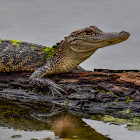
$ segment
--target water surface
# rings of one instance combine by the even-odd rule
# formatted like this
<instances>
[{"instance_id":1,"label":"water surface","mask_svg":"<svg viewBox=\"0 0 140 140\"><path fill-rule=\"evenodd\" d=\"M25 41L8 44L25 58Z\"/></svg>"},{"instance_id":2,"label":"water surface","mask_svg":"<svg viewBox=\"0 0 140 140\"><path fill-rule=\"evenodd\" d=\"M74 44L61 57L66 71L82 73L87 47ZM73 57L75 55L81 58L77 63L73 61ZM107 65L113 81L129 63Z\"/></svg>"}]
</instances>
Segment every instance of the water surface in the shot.
<instances>
[{"instance_id":1,"label":"water surface","mask_svg":"<svg viewBox=\"0 0 140 140\"><path fill-rule=\"evenodd\" d=\"M81 140L112 140L110 139L118 140L122 140L126 139L129 140L136 139L134 140L139 140L140 131L128 131L124 124L120 126L112 124L106 123L100 122L102 121L93 120L93 118L96 118L101 116L104 114L90 113L90 115L86 114L83 110L83 112L76 113L79 111L69 110L52 104L48 104L47 106L40 105L26 104L19 103L13 102L15 103L9 103L11 102L7 101L0 100L0 140L10 140L14 139L25 140L32 140L36 138L38 140L46 140L47 138L62 140L70 139Z\"/></svg>"},{"instance_id":2,"label":"water surface","mask_svg":"<svg viewBox=\"0 0 140 140\"><path fill-rule=\"evenodd\" d=\"M108 137L103 135L98 132L93 128L92 128L88 125L78 116L70 113L58 107L56 107L52 104L48 104L48 106L39 106L27 104L28 105L15 104L5 101L1 101L0 104L0 139L3 140L10 140L14 138L12 137L18 137L19 140L26 140L24 139L30 140L34 138L37 138L42 140L46 138L50 138L54 139L58 138L65 139L70 139L91 140L96 139L105 140L109 140L109 138Z\"/></svg>"}]
</instances>

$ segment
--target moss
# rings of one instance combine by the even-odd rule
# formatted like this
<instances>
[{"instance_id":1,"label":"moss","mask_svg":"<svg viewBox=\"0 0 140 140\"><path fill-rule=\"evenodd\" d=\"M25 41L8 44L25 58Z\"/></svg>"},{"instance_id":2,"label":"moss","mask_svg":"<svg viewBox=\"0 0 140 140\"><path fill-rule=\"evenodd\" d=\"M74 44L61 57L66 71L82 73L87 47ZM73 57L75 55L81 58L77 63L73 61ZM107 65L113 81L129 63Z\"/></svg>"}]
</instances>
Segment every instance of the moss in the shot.
<instances>
[{"instance_id":1,"label":"moss","mask_svg":"<svg viewBox=\"0 0 140 140\"><path fill-rule=\"evenodd\" d=\"M54 47L43 47L45 48L41 48L40 52L45 52L46 53L46 57L50 57L55 55L56 53L56 48Z\"/></svg>"},{"instance_id":2,"label":"moss","mask_svg":"<svg viewBox=\"0 0 140 140\"><path fill-rule=\"evenodd\" d=\"M102 118L104 122L115 122L123 124L123 123L127 123L128 122L124 119L116 118L112 116L106 115Z\"/></svg>"},{"instance_id":3,"label":"moss","mask_svg":"<svg viewBox=\"0 0 140 140\"><path fill-rule=\"evenodd\" d=\"M65 100L64 105L67 106L69 102L69 100Z\"/></svg>"},{"instance_id":4,"label":"moss","mask_svg":"<svg viewBox=\"0 0 140 140\"><path fill-rule=\"evenodd\" d=\"M19 49L19 44L23 42L22 41L16 40L9 40L11 41L13 45L17 46Z\"/></svg>"},{"instance_id":5,"label":"moss","mask_svg":"<svg viewBox=\"0 0 140 140\"><path fill-rule=\"evenodd\" d=\"M119 101L119 100L118 98L113 101L117 102Z\"/></svg>"},{"instance_id":6,"label":"moss","mask_svg":"<svg viewBox=\"0 0 140 140\"><path fill-rule=\"evenodd\" d=\"M130 131L135 130L140 131L140 117L135 117L130 119L126 119L118 118L108 115L106 115L101 119L105 122L114 122L119 125L121 125L126 124L127 126L125 127L129 129L127 130L132 130Z\"/></svg>"},{"instance_id":7,"label":"moss","mask_svg":"<svg viewBox=\"0 0 140 140\"><path fill-rule=\"evenodd\" d=\"M34 50L36 47L35 46L31 46L31 50Z\"/></svg>"},{"instance_id":8,"label":"moss","mask_svg":"<svg viewBox=\"0 0 140 140\"><path fill-rule=\"evenodd\" d=\"M127 100L126 99L125 103L132 102L134 101L132 100L131 100L129 96L126 96Z\"/></svg>"},{"instance_id":9,"label":"moss","mask_svg":"<svg viewBox=\"0 0 140 140\"><path fill-rule=\"evenodd\" d=\"M110 91L106 92L108 93L112 93L111 94L115 95L114 92Z\"/></svg>"},{"instance_id":10,"label":"moss","mask_svg":"<svg viewBox=\"0 0 140 140\"><path fill-rule=\"evenodd\" d=\"M104 90L98 90L103 93L108 93Z\"/></svg>"},{"instance_id":11,"label":"moss","mask_svg":"<svg viewBox=\"0 0 140 140\"><path fill-rule=\"evenodd\" d=\"M122 114L124 115L132 113L132 110L128 109L125 110L117 112L120 114Z\"/></svg>"},{"instance_id":12,"label":"moss","mask_svg":"<svg viewBox=\"0 0 140 140\"><path fill-rule=\"evenodd\" d=\"M103 117L103 115L99 114L101 115L97 114L99 115L95 115L90 118L90 119L95 120L96 120L100 121Z\"/></svg>"}]
</instances>

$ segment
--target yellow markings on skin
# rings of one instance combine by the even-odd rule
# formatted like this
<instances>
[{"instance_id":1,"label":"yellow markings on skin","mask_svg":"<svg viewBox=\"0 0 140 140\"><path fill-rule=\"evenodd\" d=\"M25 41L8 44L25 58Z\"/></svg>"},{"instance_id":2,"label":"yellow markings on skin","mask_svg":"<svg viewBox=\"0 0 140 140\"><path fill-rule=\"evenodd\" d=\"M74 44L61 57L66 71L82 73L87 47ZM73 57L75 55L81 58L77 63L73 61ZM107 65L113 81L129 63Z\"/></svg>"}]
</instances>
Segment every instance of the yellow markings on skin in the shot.
<instances>
[{"instance_id":1,"label":"yellow markings on skin","mask_svg":"<svg viewBox=\"0 0 140 140\"><path fill-rule=\"evenodd\" d=\"M14 59L11 57L10 59L9 57L9 62L7 62L7 65L13 65L14 63L13 64Z\"/></svg>"},{"instance_id":2,"label":"yellow markings on skin","mask_svg":"<svg viewBox=\"0 0 140 140\"><path fill-rule=\"evenodd\" d=\"M36 48L37 47L33 45L35 44L30 44L33 46L26 45L26 42L20 49L19 46L21 42L22 44L22 41L14 40L0 40L0 44L4 42L4 46L0 46L1 51L0 54L0 71L4 72L15 71L34 71L38 68L42 66L45 62L45 57L44 53L40 52L43 53L39 55L39 58L36 56L35 55L35 53L39 53L39 51L34 53L33 55L31 54L30 56L30 52ZM36 61L33 61L33 57L35 56L35 57L34 60ZM26 52L29 52L29 54L27 53L26 55Z\"/></svg>"},{"instance_id":3,"label":"yellow markings on skin","mask_svg":"<svg viewBox=\"0 0 140 140\"><path fill-rule=\"evenodd\" d=\"M20 54L16 54L16 58L20 58Z\"/></svg>"},{"instance_id":4,"label":"yellow markings on skin","mask_svg":"<svg viewBox=\"0 0 140 140\"><path fill-rule=\"evenodd\" d=\"M25 50L28 50L28 46L26 46L20 51L19 52L20 54L27 51Z\"/></svg>"},{"instance_id":5,"label":"yellow markings on skin","mask_svg":"<svg viewBox=\"0 0 140 140\"><path fill-rule=\"evenodd\" d=\"M4 52L5 52L10 48L8 47L9 46L5 47L6 48L1 51Z\"/></svg>"},{"instance_id":6,"label":"yellow markings on skin","mask_svg":"<svg viewBox=\"0 0 140 140\"><path fill-rule=\"evenodd\" d=\"M4 64L0 62L0 71L2 71L3 72L5 68Z\"/></svg>"},{"instance_id":7,"label":"yellow markings on skin","mask_svg":"<svg viewBox=\"0 0 140 140\"><path fill-rule=\"evenodd\" d=\"M34 66L43 65L45 63L41 63L44 61L39 61L35 63Z\"/></svg>"},{"instance_id":8,"label":"yellow markings on skin","mask_svg":"<svg viewBox=\"0 0 140 140\"><path fill-rule=\"evenodd\" d=\"M0 64L0 71L3 71L5 68L4 63L3 65L4 59L3 55L2 57L1 55Z\"/></svg>"},{"instance_id":9,"label":"yellow markings on skin","mask_svg":"<svg viewBox=\"0 0 140 140\"><path fill-rule=\"evenodd\" d=\"M63 67L63 71L61 72L68 72L69 71L68 66L68 64L70 60L65 60L67 61L63 62L62 69Z\"/></svg>"},{"instance_id":10,"label":"yellow markings on skin","mask_svg":"<svg viewBox=\"0 0 140 140\"><path fill-rule=\"evenodd\" d=\"M73 69L77 67L78 63L73 61L68 57L60 59L63 60L59 62L59 65L58 63L56 67L58 67L57 69L58 71L57 70L57 74L59 70L59 72L63 73L66 72L69 72Z\"/></svg>"},{"instance_id":11,"label":"yellow markings on skin","mask_svg":"<svg viewBox=\"0 0 140 140\"><path fill-rule=\"evenodd\" d=\"M25 71L23 70L30 71L30 69L31 69L29 65L24 66L26 65L24 64L27 64L28 61L31 61L31 57L29 56L26 57L17 65L16 66L12 65L12 69L15 70L13 69L17 70L21 70ZM17 54L19 58L21 56Z\"/></svg>"}]
</instances>

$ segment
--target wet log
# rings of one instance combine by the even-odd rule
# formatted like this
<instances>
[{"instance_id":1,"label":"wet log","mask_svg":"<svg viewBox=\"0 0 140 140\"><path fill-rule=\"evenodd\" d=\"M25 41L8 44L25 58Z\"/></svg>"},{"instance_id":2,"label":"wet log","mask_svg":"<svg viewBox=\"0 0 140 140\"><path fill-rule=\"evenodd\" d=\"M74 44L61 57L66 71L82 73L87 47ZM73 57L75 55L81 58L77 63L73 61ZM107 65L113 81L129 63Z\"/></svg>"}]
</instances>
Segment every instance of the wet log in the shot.
<instances>
[{"instance_id":1,"label":"wet log","mask_svg":"<svg viewBox=\"0 0 140 140\"><path fill-rule=\"evenodd\" d=\"M20 102L23 104L42 104L44 105L50 103L54 103L66 107L71 108L84 109L86 110L100 112L114 110L119 110L130 109L139 113L140 109L140 72L137 70L115 70L99 69L95 69L94 72L82 70L78 70L72 73L52 75L48 77L59 85L66 91L69 93L69 94L62 97L56 94L54 97L47 88L43 89L39 88L35 88L29 85L29 78L31 74L30 72L20 72L0 73L0 100L7 100L16 102Z\"/></svg>"}]
</instances>

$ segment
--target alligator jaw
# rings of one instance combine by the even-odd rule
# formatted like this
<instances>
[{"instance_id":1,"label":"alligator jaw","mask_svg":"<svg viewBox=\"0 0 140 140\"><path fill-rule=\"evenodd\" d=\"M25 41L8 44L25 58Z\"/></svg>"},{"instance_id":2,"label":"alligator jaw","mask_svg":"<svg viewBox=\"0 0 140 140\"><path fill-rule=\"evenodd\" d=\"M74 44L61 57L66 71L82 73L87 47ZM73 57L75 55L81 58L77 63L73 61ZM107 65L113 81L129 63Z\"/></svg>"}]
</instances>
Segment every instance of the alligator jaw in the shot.
<instances>
[{"instance_id":1,"label":"alligator jaw","mask_svg":"<svg viewBox=\"0 0 140 140\"><path fill-rule=\"evenodd\" d=\"M92 50L93 50L104 47L116 44L124 41L128 39L130 35L131 34L125 31L123 31L116 33L118 32L106 33L101 31L101 32L96 35L92 34L94 35L87 35L74 37L73 40L71 40L70 46L72 50L79 52L86 52ZM79 47L80 46L82 47Z\"/></svg>"},{"instance_id":2,"label":"alligator jaw","mask_svg":"<svg viewBox=\"0 0 140 140\"><path fill-rule=\"evenodd\" d=\"M130 35L131 34L125 31L121 31L120 33L115 33L117 32L111 33L105 33L102 35L100 36L102 37L101 41L99 37L99 41L100 40L99 42L103 42L106 41L104 42L109 42L113 44L114 44L124 41L128 39Z\"/></svg>"},{"instance_id":3,"label":"alligator jaw","mask_svg":"<svg viewBox=\"0 0 140 140\"><path fill-rule=\"evenodd\" d=\"M105 33L102 35L102 39L97 39L99 41L94 41L96 40L94 37L95 40L91 40L91 43L95 45L92 46L96 46L97 49L100 48L112 45L117 44L124 41L128 39L130 35L131 34L125 31L121 31L120 33L115 33L117 32L111 33Z\"/></svg>"}]
</instances>

